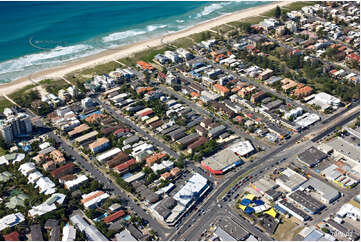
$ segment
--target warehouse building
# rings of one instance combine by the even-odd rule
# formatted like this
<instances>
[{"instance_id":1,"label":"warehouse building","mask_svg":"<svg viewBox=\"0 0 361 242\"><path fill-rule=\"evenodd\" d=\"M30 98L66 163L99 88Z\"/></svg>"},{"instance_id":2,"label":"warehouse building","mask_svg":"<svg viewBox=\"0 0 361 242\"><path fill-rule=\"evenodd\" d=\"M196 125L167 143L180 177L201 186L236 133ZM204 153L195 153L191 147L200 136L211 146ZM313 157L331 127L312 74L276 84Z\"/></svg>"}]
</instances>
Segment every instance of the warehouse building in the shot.
<instances>
[{"instance_id":1,"label":"warehouse building","mask_svg":"<svg viewBox=\"0 0 361 242\"><path fill-rule=\"evenodd\" d=\"M290 192L294 191L299 187L305 182L307 181L307 178L306 178L294 171L289 168L286 168L285 170L281 172L281 176L280 177L276 179L276 185L277 183L280 187L288 192Z\"/></svg>"},{"instance_id":2,"label":"warehouse building","mask_svg":"<svg viewBox=\"0 0 361 242\"><path fill-rule=\"evenodd\" d=\"M298 190L292 193L287 196L289 199L293 201L299 205L306 211L312 214L316 214L320 212L321 210L325 208L325 205L320 202L312 197L304 191Z\"/></svg>"},{"instance_id":3,"label":"warehouse building","mask_svg":"<svg viewBox=\"0 0 361 242\"><path fill-rule=\"evenodd\" d=\"M221 151L206 159L201 162L202 167L213 174L218 175L223 174L229 170L243 163L241 159L232 151L228 149L225 149Z\"/></svg>"},{"instance_id":4,"label":"warehouse building","mask_svg":"<svg viewBox=\"0 0 361 242\"><path fill-rule=\"evenodd\" d=\"M241 141L234 144L227 148L235 153L239 156L241 156L245 157L249 156L255 152L255 149L250 141L246 140L247 141Z\"/></svg>"},{"instance_id":5,"label":"warehouse building","mask_svg":"<svg viewBox=\"0 0 361 242\"><path fill-rule=\"evenodd\" d=\"M301 185L300 190L304 190L307 189L312 190L316 192L321 195L321 200L327 204L329 204L336 200L340 197L340 193L335 189L331 186L313 177L312 178L308 180L308 181Z\"/></svg>"},{"instance_id":6,"label":"warehouse building","mask_svg":"<svg viewBox=\"0 0 361 242\"><path fill-rule=\"evenodd\" d=\"M280 208L284 210L291 215L303 222L307 221L311 217L304 212L296 207L292 204L284 200L282 200L277 203L277 204Z\"/></svg>"},{"instance_id":7,"label":"warehouse building","mask_svg":"<svg viewBox=\"0 0 361 242\"><path fill-rule=\"evenodd\" d=\"M359 166L360 162L360 147L356 145L351 144L351 143L346 141L342 138L341 137L337 137L326 143L328 146L332 148L334 156L338 158L343 158L348 161L350 161L355 165Z\"/></svg>"},{"instance_id":8,"label":"warehouse building","mask_svg":"<svg viewBox=\"0 0 361 242\"><path fill-rule=\"evenodd\" d=\"M298 160L310 167L314 167L316 165L328 156L326 154L312 146L303 152L299 154L298 155Z\"/></svg>"}]
</instances>

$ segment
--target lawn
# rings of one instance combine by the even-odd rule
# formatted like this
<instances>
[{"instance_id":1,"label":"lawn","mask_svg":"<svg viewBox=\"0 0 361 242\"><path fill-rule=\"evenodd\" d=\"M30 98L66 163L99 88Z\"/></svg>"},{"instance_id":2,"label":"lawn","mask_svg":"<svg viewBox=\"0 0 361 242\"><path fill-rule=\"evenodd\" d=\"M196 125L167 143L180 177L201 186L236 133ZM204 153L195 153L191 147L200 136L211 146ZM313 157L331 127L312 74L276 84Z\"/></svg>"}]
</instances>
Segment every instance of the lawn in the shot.
<instances>
[{"instance_id":1,"label":"lawn","mask_svg":"<svg viewBox=\"0 0 361 242\"><path fill-rule=\"evenodd\" d=\"M273 237L278 241L285 240L291 241L303 228L303 226L298 226L291 220L293 219L285 218L286 217L282 218L282 223L279 224L276 231L275 232Z\"/></svg>"},{"instance_id":2,"label":"lawn","mask_svg":"<svg viewBox=\"0 0 361 242\"><path fill-rule=\"evenodd\" d=\"M44 88L47 92L52 93L57 95L58 91L64 88L66 88L70 86L67 82L62 79L55 80L51 79L45 79L40 82L41 86L44 87Z\"/></svg>"},{"instance_id":3,"label":"lawn","mask_svg":"<svg viewBox=\"0 0 361 242\"><path fill-rule=\"evenodd\" d=\"M14 105L8 100L4 97L0 97L0 112L3 112L6 107L10 107Z\"/></svg>"}]
</instances>

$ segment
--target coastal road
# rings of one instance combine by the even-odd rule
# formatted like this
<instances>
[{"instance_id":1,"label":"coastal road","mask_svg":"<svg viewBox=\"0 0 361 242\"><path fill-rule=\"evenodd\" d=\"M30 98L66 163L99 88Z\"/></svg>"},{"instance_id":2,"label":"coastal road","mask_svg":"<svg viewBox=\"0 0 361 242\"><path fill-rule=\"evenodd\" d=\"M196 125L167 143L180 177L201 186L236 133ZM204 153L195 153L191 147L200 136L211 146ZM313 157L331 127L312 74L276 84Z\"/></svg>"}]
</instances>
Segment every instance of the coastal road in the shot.
<instances>
[{"instance_id":1,"label":"coastal road","mask_svg":"<svg viewBox=\"0 0 361 242\"><path fill-rule=\"evenodd\" d=\"M97 98L96 97L97 102L101 105L103 109L116 119L121 122L128 125L130 127L136 131L142 136L146 138L154 144L161 148L167 153L171 156L179 160L180 156L180 155L158 140L152 136L135 124L130 120L120 115L116 112L114 110L111 106L102 101Z\"/></svg>"}]
</instances>

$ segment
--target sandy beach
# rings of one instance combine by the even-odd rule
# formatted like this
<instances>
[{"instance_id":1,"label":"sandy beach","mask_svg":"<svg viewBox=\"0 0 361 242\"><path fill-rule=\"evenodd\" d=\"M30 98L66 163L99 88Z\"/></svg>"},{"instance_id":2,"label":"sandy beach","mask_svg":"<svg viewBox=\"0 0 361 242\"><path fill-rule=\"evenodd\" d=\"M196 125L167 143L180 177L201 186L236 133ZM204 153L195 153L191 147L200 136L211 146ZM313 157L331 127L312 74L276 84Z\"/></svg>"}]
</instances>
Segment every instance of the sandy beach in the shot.
<instances>
[{"instance_id":1,"label":"sandy beach","mask_svg":"<svg viewBox=\"0 0 361 242\"><path fill-rule=\"evenodd\" d=\"M277 4L281 7L289 4L294 1L281 1L246 9L226 15L201 23L190 28L166 35L128 45L112 50L106 50L97 54L78 59L73 61L65 62L63 65L34 73L28 76L23 77L6 84L0 85L0 93L3 95L7 95L35 82L50 78L58 79L67 74L75 71L106 63L132 55L134 53L142 51L148 48L156 47L162 45L162 38L164 42L171 42L190 35L208 30L217 26L231 22L237 21L251 17L254 17L275 8Z\"/></svg>"}]
</instances>

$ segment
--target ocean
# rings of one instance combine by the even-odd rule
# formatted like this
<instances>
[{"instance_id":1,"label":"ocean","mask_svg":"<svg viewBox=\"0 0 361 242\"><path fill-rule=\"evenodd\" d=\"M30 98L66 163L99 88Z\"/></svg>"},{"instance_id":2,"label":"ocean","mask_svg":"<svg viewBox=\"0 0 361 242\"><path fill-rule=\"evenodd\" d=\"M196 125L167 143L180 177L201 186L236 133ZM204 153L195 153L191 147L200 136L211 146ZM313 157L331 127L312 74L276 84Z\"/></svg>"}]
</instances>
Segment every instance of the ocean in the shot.
<instances>
[{"instance_id":1,"label":"ocean","mask_svg":"<svg viewBox=\"0 0 361 242\"><path fill-rule=\"evenodd\" d=\"M138 2L67 2L0 2L1 13L0 18L0 83L8 82L37 71L63 64L64 62L97 53L107 49L113 49L121 46L164 34L175 32L222 15L247 8L264 4L269 2L240 1L224 2L207 2L203 1L181 2L148 1Z\"/></svg>"}]
</instances>

